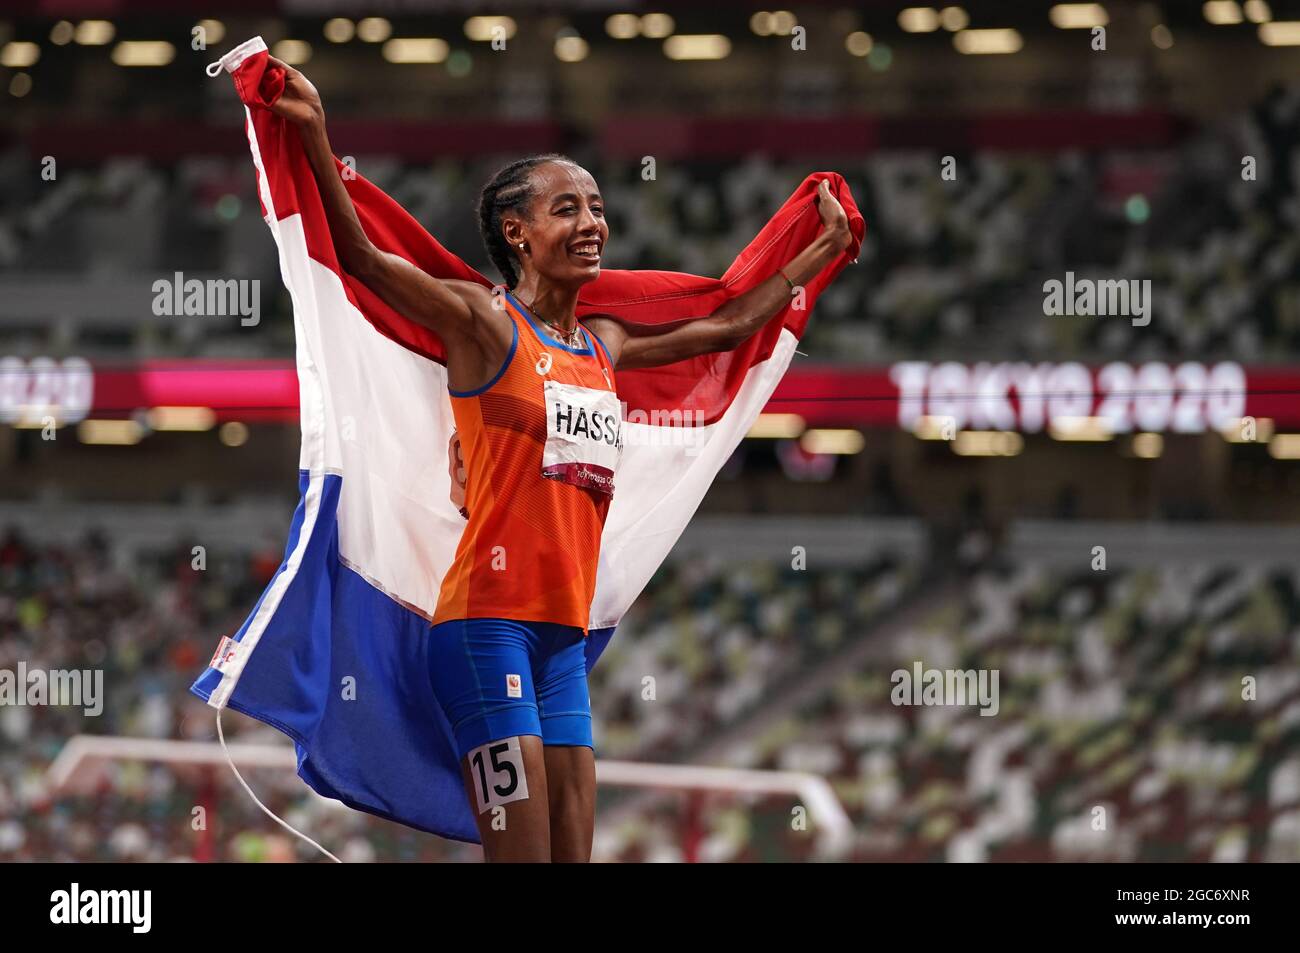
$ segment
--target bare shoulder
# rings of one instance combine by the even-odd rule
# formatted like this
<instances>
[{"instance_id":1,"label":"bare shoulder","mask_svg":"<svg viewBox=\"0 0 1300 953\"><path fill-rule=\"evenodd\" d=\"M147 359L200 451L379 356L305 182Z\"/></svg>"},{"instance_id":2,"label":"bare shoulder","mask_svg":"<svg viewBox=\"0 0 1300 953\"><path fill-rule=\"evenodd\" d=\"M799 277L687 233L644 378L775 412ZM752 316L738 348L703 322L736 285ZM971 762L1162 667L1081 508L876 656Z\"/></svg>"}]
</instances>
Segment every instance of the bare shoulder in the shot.
<instances>
[{"instance_id":1,"label":"bare shoulder","mask_svg":"<svg viewBox=\"0 0 1300 953\"><path fill-rule=\"evenodd\" d=\"M508 346L513 332L512 325L504 309L495 302L492 288L485 286L478 282L458 279L443 279L444 285L464 301L469 308L472 320L470 336L479 339L485 337L501 342Z\"/></svg>"},{"instance_id":2,"label":"bare shoulder","mask_svg":"<svg viewBox=\"0 0 1300 953\"><path fill-rule=\"evenodd\" d=\"M581 317L580 322L596 333L603 337L609 335L617 335L621 336L624 332L624 326L614 317L607 314L592 314Z\"/></svg>"},{"instance_id":3,"label":"bare shoulder","mask_svg":"<svg viewBox=\"0 0 1300 953\"><path fill-rule=\"evenodd\" d=\"M475 309L482 306L491 307L492 289L474 281L455 279L443 279L443 284L450 290Z\"/></svg>"},{"instance_id":4,"label":"bare shoulder","mask_svg":"<svg viewBox=\"0 0 1300 953\"><path fill-rule=\"evenodd\" d=\"M581 323L598 338L606 350L612 363L617 367L627 334L622 324L612 316L604 314L592 314L581 319Z\"/></svg>"}]
</instances>

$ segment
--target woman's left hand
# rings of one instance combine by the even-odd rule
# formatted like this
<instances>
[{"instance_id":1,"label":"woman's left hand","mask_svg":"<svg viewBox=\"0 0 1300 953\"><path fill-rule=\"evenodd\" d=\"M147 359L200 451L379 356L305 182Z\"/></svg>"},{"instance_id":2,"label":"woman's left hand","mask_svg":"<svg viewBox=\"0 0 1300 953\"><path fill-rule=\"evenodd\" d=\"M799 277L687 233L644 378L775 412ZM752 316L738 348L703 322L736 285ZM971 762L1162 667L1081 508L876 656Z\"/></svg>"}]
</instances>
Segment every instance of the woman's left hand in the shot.
<instances>
[{"instance_id":1,"label":"woman's left hand","mask_svg":"<svg viewBox=\"0 0 1300 953\"><path fill-rule=\"evenodd\" d=\"M847 248L851 239L847 216L842 206L830 191L827 179L822 179L819 183L816 199L818 209L825 231L841 241L843 247Z\"/></svg>"}]
</instances>

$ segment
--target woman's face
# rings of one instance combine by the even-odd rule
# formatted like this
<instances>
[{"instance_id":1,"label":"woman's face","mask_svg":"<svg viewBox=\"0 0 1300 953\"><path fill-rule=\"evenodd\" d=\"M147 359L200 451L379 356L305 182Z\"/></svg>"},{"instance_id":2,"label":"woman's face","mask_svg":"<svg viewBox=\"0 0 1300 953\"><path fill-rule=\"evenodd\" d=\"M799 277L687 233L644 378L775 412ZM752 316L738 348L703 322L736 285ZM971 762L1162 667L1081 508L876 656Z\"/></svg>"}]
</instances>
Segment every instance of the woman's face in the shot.
<instances>
[{"instance_id":1,"label":"woman's face","mask_svg":"<svg viewBox=\"0 0 1300 953\"><path fill-rule=\"evenodd\" d=\"M505 223L506 236L517 251L520 240L527 243L526 253L519 257L540 273L557 282L582 284L597 279L608 232L603 203L594 179L583 169L566 164L550 162L533 169L534 182L539 192L532 205L532 220L510 219Z\"/></svg>"}]
</instances>

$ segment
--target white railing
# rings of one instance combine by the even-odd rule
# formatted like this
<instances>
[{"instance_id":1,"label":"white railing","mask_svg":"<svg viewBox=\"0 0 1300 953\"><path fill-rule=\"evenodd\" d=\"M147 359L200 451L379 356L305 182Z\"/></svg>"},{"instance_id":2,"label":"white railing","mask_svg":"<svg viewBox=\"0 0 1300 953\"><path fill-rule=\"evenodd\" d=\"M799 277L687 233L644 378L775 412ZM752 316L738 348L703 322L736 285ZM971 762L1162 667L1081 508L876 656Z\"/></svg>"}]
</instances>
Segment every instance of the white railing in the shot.
<instances>
[{"instance_id":1,"label":"white railing","mask_svg":"<svg viewBox=\"0 0 1300 953\"><path fill-rule=\"evenodd\" d=\"M598 760L596 764L597 785L683 792L689 795L721 794L787 796L807 811L807 828L815 838L818 858L832 860L844 857L852 845L855 830L843 806L825 778L808 773ZM129 737L78 735L70 739L46 771L53 795L84 794L93 791L107 762L132 761L218 768L227 766L227 756L218 743ZM296 771L297 761L295 749L287 744L231 743L226 746L235 767ZM686 831L685 840L698 841L698 831ZM320 799L345 810L339 801Z\"/></svg>"}]
</instances>

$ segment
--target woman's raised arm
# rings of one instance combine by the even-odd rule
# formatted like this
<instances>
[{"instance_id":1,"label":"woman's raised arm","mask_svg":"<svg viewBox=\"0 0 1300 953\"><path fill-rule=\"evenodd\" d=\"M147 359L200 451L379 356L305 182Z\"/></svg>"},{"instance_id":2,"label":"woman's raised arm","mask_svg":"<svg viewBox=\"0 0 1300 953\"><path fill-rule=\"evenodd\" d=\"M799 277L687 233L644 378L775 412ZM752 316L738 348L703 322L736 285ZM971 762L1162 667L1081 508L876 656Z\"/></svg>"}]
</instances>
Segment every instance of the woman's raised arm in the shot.
<instances>
[{"instance_id":1,"label":"woman's raised arm","mask_svg":"<svg viewBox=\"0 0 1300 953\"><path fill-rule=\"evenodd\" d=\"M337 257L343 269L357 278L400 314L437 332L446 342L449 337L475 338L481 330L470 302L477 296L485 299L491 292L471 282L439 280L397 255L380 250L366 236L338 170L326 133L324 113L318 92L301 72L272 57L270 62L286 72L285 90L271 110L296 125L321 195Z\"/></svg>"},{"instance_id":2,"label":"woman's raised arm","mask_svg":"<svg viewBox=\"0 0 1300 953\"><path fill-rule=\"evenodd\" d=\"M703 354L732 350L755 333L784 307L789 300L792 287L802 285L815 276L849 247L852 238L844 210L823 179L819 184L817 202L824 229L784 269L787 279L776 273L760 284L727 302L711 315L685 322L669 328L658 326L625 325L609 317L595 316L582 320L607 346L616 369L641 368L665 365Z\"/></svg>"}]
</instances>

